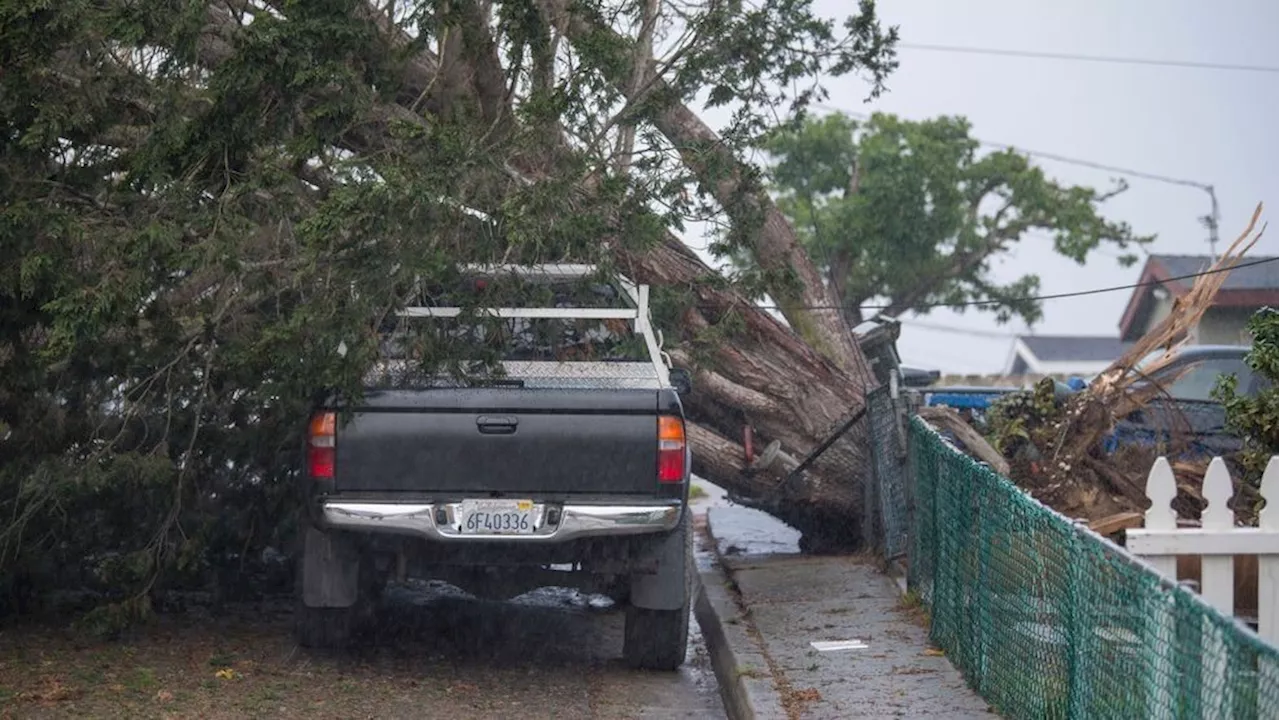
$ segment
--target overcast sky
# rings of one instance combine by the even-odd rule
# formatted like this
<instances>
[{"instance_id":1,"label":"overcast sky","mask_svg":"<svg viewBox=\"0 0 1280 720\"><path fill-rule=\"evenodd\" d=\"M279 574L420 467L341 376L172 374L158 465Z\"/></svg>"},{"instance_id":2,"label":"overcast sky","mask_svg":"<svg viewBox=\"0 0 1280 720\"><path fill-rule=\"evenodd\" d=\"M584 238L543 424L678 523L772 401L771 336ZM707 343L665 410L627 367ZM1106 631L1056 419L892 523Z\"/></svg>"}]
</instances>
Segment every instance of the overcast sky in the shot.
<instances>
[{"instance_id":1,"label":"overcast sky","mask_svg":"<svg viewBox=\"0 0 1280 720\"><path fill-rule=\"evenodd\" d=\"M1272 73L989 56L903 48L900 67L889 80L889 93L865 105L866 86L853 77L829 81L830 105L856 112L886 111L917 120L943 114L969 117L975 136L983 140L1213 185L1220 202L1222 247L1242 231L1256 203L1261 201L1272 228L1251 255L1277 255L1280 200L1277 159L1280 155L1280 75ZM1030 0L894 0L877 4L886 23L899 25L902 43L1266 66L1277 66L1279 20L1276 0L1076 0L1069 2ZM1010 335L1026 330L1021 324L998 326L988 314L937 311L905 322L899 348L905 363L952 372L995 372L1002 369L1010 351ZM1207 232L1196 219L1209 212L1209 196L1202 190L1129 177L1130 190L1105 205L1108 217L1129 222L1139 234L1157 234L1152 253L1208 254ZM1010 280L1029 272L1039 273L1045 294L1135 282L1140 267L1120 268L1114 258L1095 253L1084 268L1054 254L1047 241L1030 239L998 265L999 280ZM1048 301L1035 333L1050 334L1115 335L1128 293ZM1058 181L1106 187L1114 174L1053 161L1036 159ZM836 18L853 5L853 0L814 0L819 11Z\"/></svg>"}]
</instances>

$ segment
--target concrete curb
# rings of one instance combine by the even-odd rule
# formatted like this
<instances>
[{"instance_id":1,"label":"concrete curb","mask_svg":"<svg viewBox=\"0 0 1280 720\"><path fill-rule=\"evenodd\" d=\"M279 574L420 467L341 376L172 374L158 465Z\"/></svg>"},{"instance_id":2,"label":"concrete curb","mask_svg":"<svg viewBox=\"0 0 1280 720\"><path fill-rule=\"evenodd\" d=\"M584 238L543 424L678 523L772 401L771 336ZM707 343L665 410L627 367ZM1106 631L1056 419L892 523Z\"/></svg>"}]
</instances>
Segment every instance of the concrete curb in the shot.
<instances>
[{"instance_id":1,"label":"concrete curb","mask_svg":"<svg viewBox=\"0 0 1280 720\"><path fill-rule=\"evenodd\" d=\"M729 587L729 578L721 568L715 567L700 572L702 589L695 604L694 614L702 630L729 720L770 720L787 717L766 660L758 644L747 631L747 622Z\"/></svg>"}]
</instances>

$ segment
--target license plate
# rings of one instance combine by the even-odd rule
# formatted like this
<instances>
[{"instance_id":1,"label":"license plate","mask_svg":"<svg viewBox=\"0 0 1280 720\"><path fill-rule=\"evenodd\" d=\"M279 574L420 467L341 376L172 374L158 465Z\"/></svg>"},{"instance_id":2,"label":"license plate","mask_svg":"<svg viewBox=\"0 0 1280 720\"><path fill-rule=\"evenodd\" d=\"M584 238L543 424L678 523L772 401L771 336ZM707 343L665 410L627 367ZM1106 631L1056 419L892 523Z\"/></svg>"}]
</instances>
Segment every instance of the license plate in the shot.
<instances>
[{"instance_id":1,"label":"license plate","mask_svg":"<svg viewBox=\"0 0 1280 720\"><path fill-rule=\"evenodd\" d=\"M459 514L460 531L464 534L497 535L514 535L535 533L539 528L541 517L541 507L528 500L467 500L460 503Z\"/></svg>"}]
</instances>

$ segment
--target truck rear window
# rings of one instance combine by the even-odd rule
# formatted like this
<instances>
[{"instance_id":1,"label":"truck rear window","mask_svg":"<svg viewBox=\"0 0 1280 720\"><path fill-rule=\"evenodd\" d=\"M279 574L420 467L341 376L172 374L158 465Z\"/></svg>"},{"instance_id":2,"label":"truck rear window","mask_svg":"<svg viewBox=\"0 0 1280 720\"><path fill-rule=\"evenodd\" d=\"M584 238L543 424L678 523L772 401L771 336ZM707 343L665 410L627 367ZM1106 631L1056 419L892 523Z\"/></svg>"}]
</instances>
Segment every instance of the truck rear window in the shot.
<instances>
[{"instance_id":1,"label":"truck rear window","mask_svg":"<svg viewBox=\"0 0 1280 720\"><path fill-rule=\"evenodd\" d=\"M522 307L591 308L620 308L626 306L618 289L610 284L588 277L570 279L540 276L514 276L507 273L491 276L469 276L447 287L438 285L424 288L415 304L432 307Z\"/></svg>"},{"instance_id":2,"label":"truck rear window","mask_svg":"<svg viewBox=\"0 0 1280 720\"><path fill-rule=\"evenodd\" d=\"M408 361L428 366L453 364L458 361L496 362L507 361L580 362L647 362L648 356L642 336L634 332L632 321L617 319L459 317L455 318L398 318L382 332L381 353L384 360Z\"/></svg>"}]
</instances>

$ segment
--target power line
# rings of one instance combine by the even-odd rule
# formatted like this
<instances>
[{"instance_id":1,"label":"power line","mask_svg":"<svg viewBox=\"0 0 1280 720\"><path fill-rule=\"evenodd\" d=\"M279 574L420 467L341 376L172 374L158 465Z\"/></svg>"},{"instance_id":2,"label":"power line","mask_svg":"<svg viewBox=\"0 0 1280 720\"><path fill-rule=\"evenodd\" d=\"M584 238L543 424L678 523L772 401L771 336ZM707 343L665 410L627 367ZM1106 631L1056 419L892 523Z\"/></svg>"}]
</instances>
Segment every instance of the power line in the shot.
<instances>
[{"instance_id":1,"label":"power line","mask_svg":"<svg viewBox=\"0 0 1280 720\"><path fill-rule=\"evenodd\" d=\"M1212 184L1127 168L1059 154L1028 149L1010 144L972 138L980 145L999 149L1012 150L1031 156L1055 161L1149 180L1190 187L1208 191L1212 189ZM871 118L869 114L845 110L821 103L812 103L813 107L832 112L836 112L865 120Z\"/></svg>"},{"instance_id":2,"label":"power line","mask_svg":"<svg viewBox=\"0 0 1280 720\"><path fill-rule=\"evenodd\" d=\"M975 139L980 144L985 146L1016 151L1031 156L1104 171L1117 173L1134 177L1171 184L1192 187L1206 191L1213 190L1211 184L1194 181L1106 164L1091 161L1047 152L1031 150L1012 145Z\"/></svg>"},{"instance_id":3,"label":"power line","mask_svg":"<svg viewBox=\"0 0 1280 720\"><path fill-rule=\"evenodd\" d=\"M1191 61L1112 56L1089 55L1073 53L1056 53L1046 52L914 43L899 43L895 46L902 49L1014 57L1034 58L1116 64L1124 64L1237 71L1275 73L1280 72L1280 68L1269 66Z\"/></svg>"},{"instance_id":4,"label":"power line","mask_svg":"<svg viewBox=\"0 0 1280 720\"><path fill-rule=\"evenodd\" d=\"M985 146L1016 151L1031 156L1050 160L1149 180L1190 187L1208 191L1213 190L1211 184L1116 166L1058 154L1032 150L1007 144L975 139L978 143Z\"/></svg>"},{"instance_id":5,"label":"power line","mask_svg":"<svg viewBox=\"0 0 1280 720\"><path fill-rule=\"evenodd\" d=\"M1239 263L1231 267L1206 270L1201 272L1158 280L1078 291L1000 300L978 300L959 303L932 303L914 306L908 309L915 310L922 309L978 307L1004 304L1014 302L1033 302L1095 295L1158 285L1231 271L1242 268L1277 262L1277 258L1265 258L1248 262ZM811 310L840 310L841 306L799 306L792 309ZM864 310L879 310L890 309L891 305L863 305L858 308ZM783 306L773 305L756 305L756 309L769 310L782 310ZM713 309L720 306L702 304L702 308Z\"/></svg>"},{"instance_id":6,"label":"power line","mask_svg":"<svg viewBox=\"0 0 1280 720\"><path fill-rule=\"evenodd\" d=\"M939 332L991 339L1010 340L1021 336L1022 334L1011 332L961 328L938 323L932 323L913 320L899 320L903 326Z\"/></svg>"}]
</instances>

